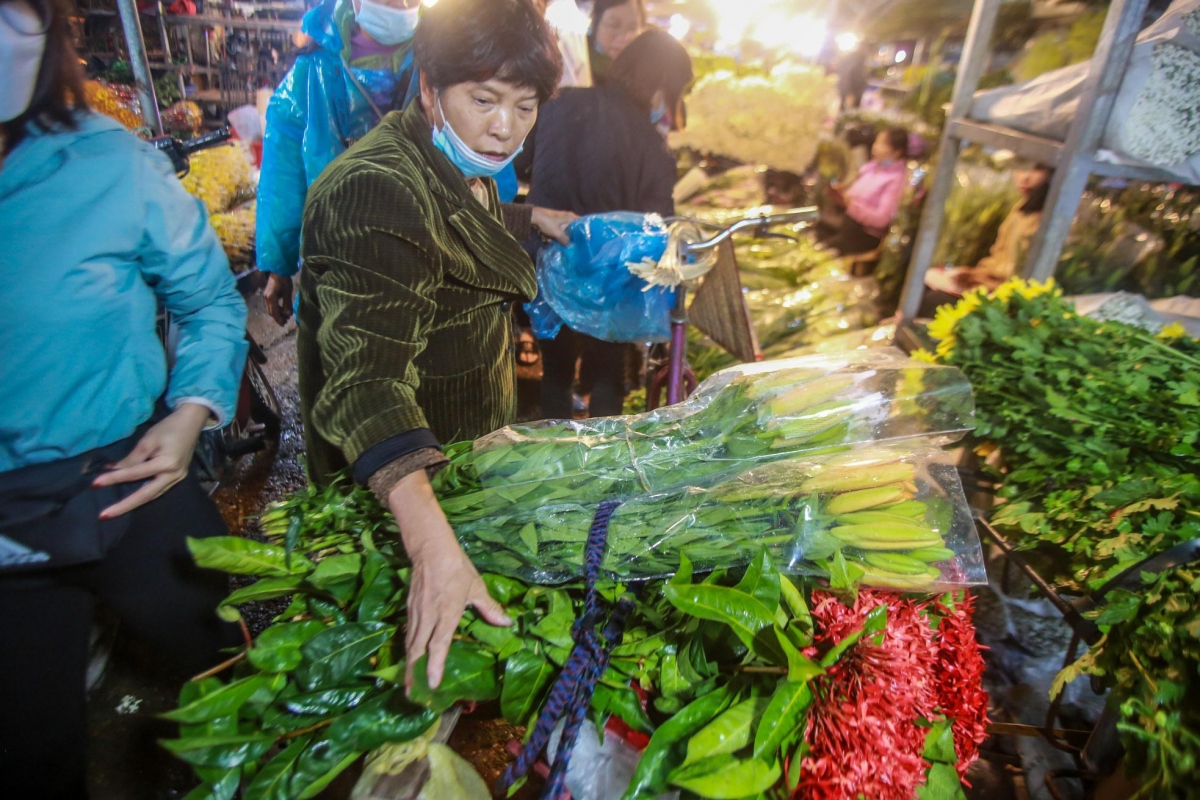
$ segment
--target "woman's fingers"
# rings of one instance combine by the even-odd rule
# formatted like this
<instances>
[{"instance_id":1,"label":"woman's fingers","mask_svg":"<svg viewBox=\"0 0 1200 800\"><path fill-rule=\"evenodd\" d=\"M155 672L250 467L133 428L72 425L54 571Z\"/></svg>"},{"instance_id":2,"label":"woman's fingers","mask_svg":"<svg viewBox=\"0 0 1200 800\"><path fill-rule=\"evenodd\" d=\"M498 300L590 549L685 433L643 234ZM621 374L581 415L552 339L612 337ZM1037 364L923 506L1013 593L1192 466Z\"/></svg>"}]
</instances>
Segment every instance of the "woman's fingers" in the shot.
<instances>
[{"instance_id":1,"label":"woman's fingers","mask_svg":"<svg viewBox=\"0 0 1200 800\"><path fill-rule=\"evenodd\" d=\"M144 480L166 472L171 472L175 470L176 466L170 457L161 455L152 459L116 468L100 475L93 481L93 485L98 487Z\"/></svg>"},{"instance_id":2,"label":"woman's fingers","mask_svg":"<svg viewBox=\"0 0 1200 800\"><path fill-rule=\"evenodd\" d=\"M114 472L132 467L149 461L155 453L157 446L149 437L142 436L131 451L122 459L111 466L110 472L105 474L110 476ZM97 480L97 485L106 485L107 483L120 482L109 480L101 482Z\"/></svg>"},{"instance_id":3,"label":"woman's fingers","mask_svg":"<svg viewBox=\"0 0 1200 800\"><path fill-rule=\"evenodd\" d=\"M476 592L468 601L486 622L493 626L506 627L512 625L512 620L506 613L503 607L487 593L486 586L480 581Z\"/></svg>"},{"instance_id":4,"label":"woman's fingers","mask_svg":"<svg viewBox=\"0 0 1200 800\"><path fill-rule=\"evenodd\" d=\"M100 515L100 519L111 519L122 515L156 499L184 477L185 472L165 472L160 474L147 484L119 502L103 510Z\"/></svg>"},{"instance_id":5,"label":"woman's fingers","mask_svg":"<svg viewBox=\"0 0 1200 800\"><path fill-rule=\"evenodd\" d=\"M428 644L427 677L427 684L432 689L436 689L442 682L445 665L455 629L462 614L461 609L456 613L445 613L453 609L442 609L442 613L439 617Z\"/></svg>"}]
</instances>

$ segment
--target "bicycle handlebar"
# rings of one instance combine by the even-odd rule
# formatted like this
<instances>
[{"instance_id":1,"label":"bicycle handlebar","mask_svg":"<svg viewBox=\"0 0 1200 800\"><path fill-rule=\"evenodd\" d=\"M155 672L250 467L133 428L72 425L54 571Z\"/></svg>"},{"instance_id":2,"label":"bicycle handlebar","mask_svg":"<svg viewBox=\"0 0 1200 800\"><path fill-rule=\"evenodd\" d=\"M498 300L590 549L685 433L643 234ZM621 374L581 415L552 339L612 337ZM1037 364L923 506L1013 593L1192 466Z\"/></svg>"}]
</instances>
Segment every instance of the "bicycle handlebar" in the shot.
<instances>
[{"instance_id":1,"label":"bicycle handlebar","mask_svg":"<svg viewBox=\"0 0 1200 800\"><path fill-rule=\"evenodd\" d=\"M231 129L227 126L186 141L180 140L171 136L162 136L151 139L149 143L156 149L165 152L171 159L176 172L182 177L187 174L190 169L189 157L198 152L221 144L231 139Z\"/></svg>"},{"instance_id":2,"label":"bicycle handlebar","mask_svg":"<svg viewBox=\"0 0 1200 800\"><path fill-rule=\"evenodd\" d=\"M715 224L683 217L668 218L667 222L683 221L712 229L719 229L719 233L708 239L694 243L681 243L682 255L711 250L740 231L753 228L762 234L766 233L768 228L774 225L815 221L820 213L816 207L805 207L775 214L746 218L724 227Z\"/></svg>"}]
</instances>

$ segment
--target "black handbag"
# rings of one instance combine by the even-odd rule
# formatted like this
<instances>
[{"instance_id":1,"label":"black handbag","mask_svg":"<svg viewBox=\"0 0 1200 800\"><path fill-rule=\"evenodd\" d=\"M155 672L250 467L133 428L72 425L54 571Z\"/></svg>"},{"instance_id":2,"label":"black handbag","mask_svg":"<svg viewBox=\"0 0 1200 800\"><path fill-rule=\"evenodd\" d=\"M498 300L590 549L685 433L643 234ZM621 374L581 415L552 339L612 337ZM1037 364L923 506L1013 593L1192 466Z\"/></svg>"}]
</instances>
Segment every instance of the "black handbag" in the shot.
<instances>
[{"instance_id":1,"label":"black handbag","mask_svg":"<svg viewBox=\"0 0 1200 800\"><path fill-rule=\"evenodd\" d=\"M92 483L108 466L124 458L134 447L147 426L143 426L131 437L77 456L0 473L0 575L72 566L100 560L119 542L129 528L129 513L109 520L100 520L100 511L135 492L144 481L96 488Z\"/></svg>"}]
</instances>

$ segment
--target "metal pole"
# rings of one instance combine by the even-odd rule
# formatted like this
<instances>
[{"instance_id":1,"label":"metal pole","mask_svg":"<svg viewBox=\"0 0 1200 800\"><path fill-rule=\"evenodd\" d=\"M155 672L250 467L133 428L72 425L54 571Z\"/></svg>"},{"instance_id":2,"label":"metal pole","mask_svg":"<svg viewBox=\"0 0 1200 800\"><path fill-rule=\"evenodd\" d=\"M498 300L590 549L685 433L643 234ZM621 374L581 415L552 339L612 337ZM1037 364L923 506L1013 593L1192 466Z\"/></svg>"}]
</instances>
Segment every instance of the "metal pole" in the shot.
<instances>
[{"instance_id":1,"label":"metal pole","mask_svg":"<svg viewBox=\"0 0 1200 800\"><path fill-rule=\"evenodd\" d=\"M912 318L919 309L924 291L924 278L931 264L937 245L946 202L953 184L961 142L951 134L949 122L966 115L970 109L974 92L990 58L992 36L1002 0L976 0L969 25L964 49L947 116L947 129L939 146L937 167L932 186L927 196L899 309L905 317Z\"/></svg>"},{"instance_id":2,"label":"metal pole","mask_svg":"<svg viewBox=\"0 0 1200 800\"><path fill-rule=\"evenodd\" d=\"M116 0L121 18L131 65L135 80L143 117L149 127L159 136L164 133L154 89L152 77L135 0Z\"/></svg>"},{"instance_id":3,"label":"metal pole","mask_svg":"<svg viewBox=\"0 0 1200 800\"><path fill-rule=\"evenodd\" d=\"M173 65L172 55L169 40L168 32L165 20L165 9L161 0L157 1L157 15L156 17L162 46L164 62L169 65ZM182 72L175 72L181 98L186 97L185 84Z\"/></svg>"},{"instance_id":4,"label":"metal pole","mask_svg":"<svg viewBox=\"0 0 1200 800\"><path fill-rule=\"evenodd\" d=\"M1114 0L1110 8L1083 87L1080 103L1062 150L1063 155L1050 186L1039 229L1031 241L1023 272L1026 277L1044 280L1055 274L1062 250L1092 169L1094 155L1099 145L1129 63L1147 5L1149 0Z\"/></svg>"}]
</instances>

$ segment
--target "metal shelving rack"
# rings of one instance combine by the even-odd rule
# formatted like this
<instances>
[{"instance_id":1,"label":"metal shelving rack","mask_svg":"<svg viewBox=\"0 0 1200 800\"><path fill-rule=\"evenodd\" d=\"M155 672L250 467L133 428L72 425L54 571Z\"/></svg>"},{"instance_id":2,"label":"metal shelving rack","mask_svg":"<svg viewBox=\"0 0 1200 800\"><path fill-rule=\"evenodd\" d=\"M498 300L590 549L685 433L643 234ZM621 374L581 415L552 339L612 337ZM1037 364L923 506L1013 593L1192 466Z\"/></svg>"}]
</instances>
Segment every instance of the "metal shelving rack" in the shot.
<instances>
[{"instance_id":1,"label":"metal shelving rack","mask_svg":"<svg viewBox=\"0 0 1200 800\"><path fill-rule=\"evenodd\" d=\"M937 158L937 169L925 203L899 310L910 319L917 314L924 291L924 280L935 252L959 154L965 142L1005 149L1056 168L1039 229L1033 238L1022 269L1022 276L1042 280L1053 276L1090 175L1157 182L1179 182L1179 178L1161 169L1099 162L1095 156L1139 34L1149 0L1112 0L1082 91L1077 114L1063 142L968 118L973 96L990 58L993 33L1002 0L976 0Z\"/></svg>"}]
</instances>

